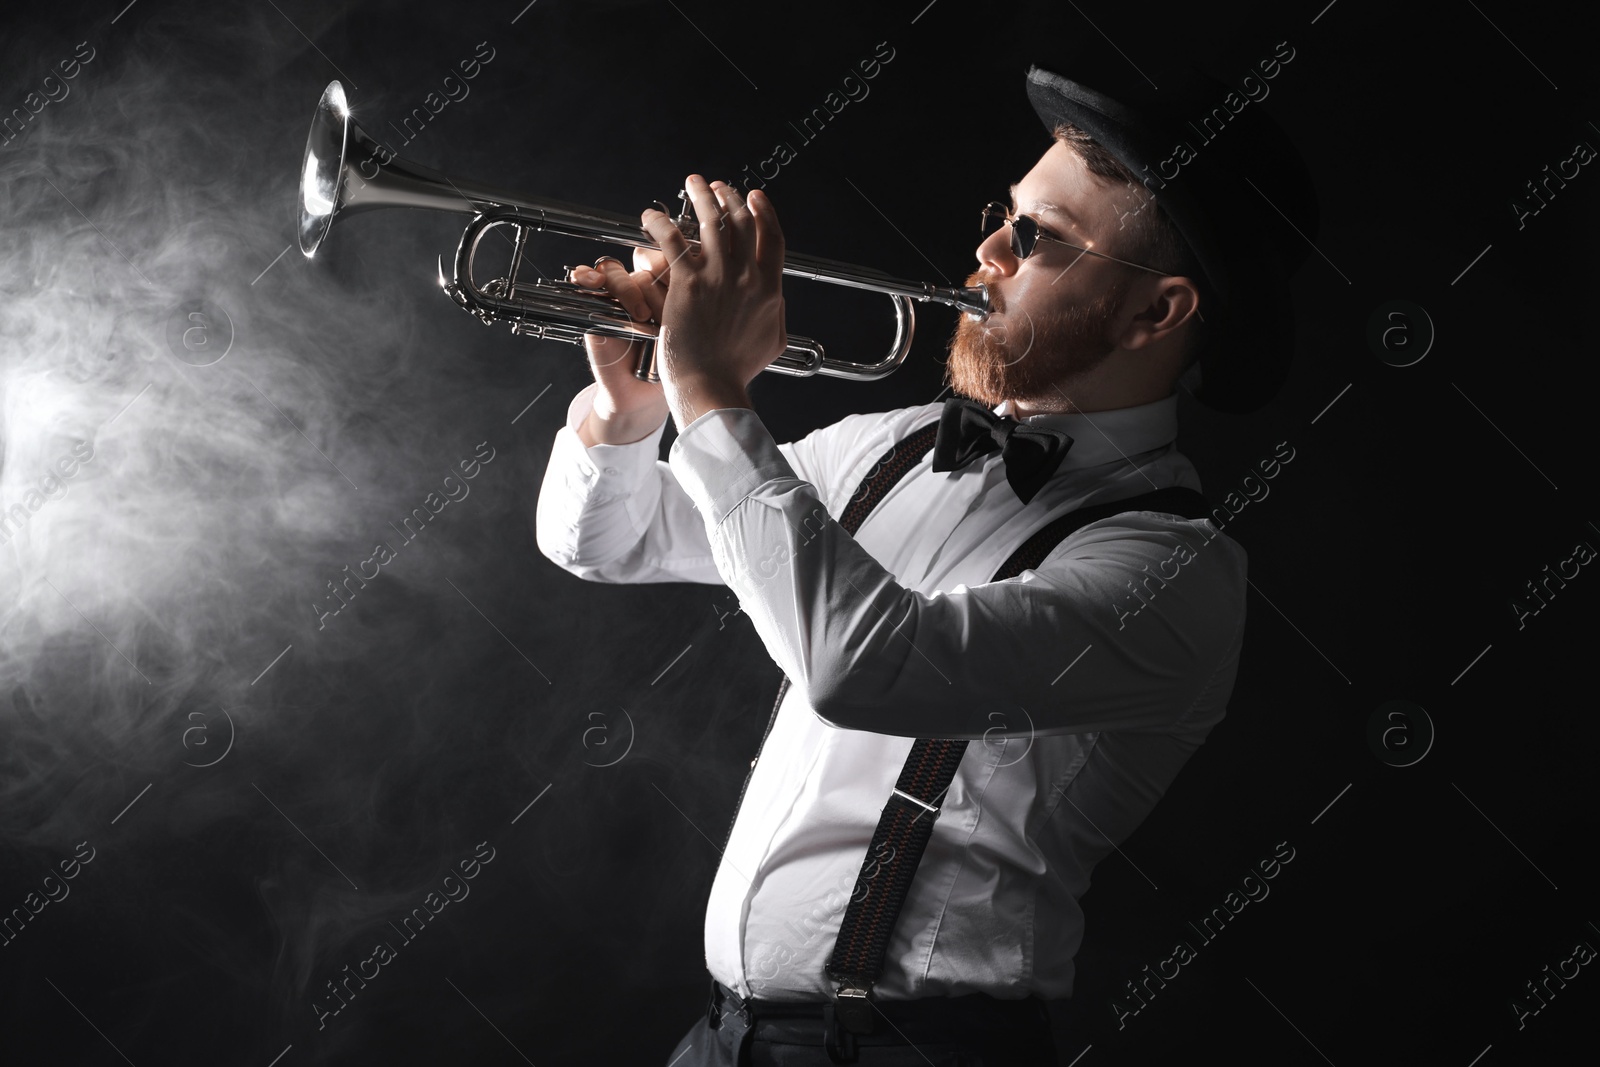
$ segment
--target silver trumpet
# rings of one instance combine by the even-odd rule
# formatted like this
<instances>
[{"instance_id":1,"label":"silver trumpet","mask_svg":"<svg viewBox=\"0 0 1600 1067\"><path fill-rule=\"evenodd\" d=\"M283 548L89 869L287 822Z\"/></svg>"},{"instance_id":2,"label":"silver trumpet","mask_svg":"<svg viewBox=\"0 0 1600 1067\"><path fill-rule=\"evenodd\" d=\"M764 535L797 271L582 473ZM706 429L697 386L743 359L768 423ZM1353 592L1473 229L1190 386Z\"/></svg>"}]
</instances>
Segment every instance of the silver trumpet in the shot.
<instances>
[{"instance_id":1,"label":"silver trumpet","mask_svg":"<svg viewBox=\"0 0 1600 1067\"><path fill-rule=\"evenodd\" d=\"M615 298L562 279L521 280L518 274L530 233L542 231L637 248L659 248L636 219L554 200L524 196L450 177L400 158L364 131L352 118L340 81L330 81L316 108L303 158L297 215L300 250L310 259L326 239L336 218L379 208L409 207L471 214L455 254L453 276L448 279L439 264L439 284L454 301L485 323L508 322L514 334L578 344L587 332L646 341L634 374L643 381L657 381L654 345L657 325L635 323ZM824 375L865 381L883 378L899 367L911 348L914 329L913 301L930 301L956 307L976 320L988 315L988 295L985 287L945 287L894 278L882 271L787 251L783 273L890 296L897 326L889 354L874 364L826 357L818 341L790 333L785 352L765 370L798 376ZM492 229L508 225L515 232L509 273L480 286L473 276L478 248ZM692 246L698 246L697 225L683 192L675 223Z\"/></svg>"}]
</instances>

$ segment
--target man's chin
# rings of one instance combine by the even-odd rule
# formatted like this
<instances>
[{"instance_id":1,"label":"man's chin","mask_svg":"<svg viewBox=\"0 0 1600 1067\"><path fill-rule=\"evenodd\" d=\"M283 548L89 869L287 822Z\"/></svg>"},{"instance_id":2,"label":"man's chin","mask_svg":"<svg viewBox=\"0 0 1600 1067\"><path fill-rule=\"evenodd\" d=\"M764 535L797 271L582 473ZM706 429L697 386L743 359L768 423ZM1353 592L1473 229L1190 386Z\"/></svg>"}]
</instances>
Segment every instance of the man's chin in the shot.
<instances>
[{"instance_id":1,"label":"man's chin","mask_svg":"<svg viewBox=\"0 0 1600 1067\"><path fill-rule=\"evenodd\" d=\"M994 408L1010 393L1013 383L1007 373L1012 356L987 330L989 322L979 323L963 320L958 326L950 347L946 370L946 381L955 392Z\"/></svg>"}]
</instances>

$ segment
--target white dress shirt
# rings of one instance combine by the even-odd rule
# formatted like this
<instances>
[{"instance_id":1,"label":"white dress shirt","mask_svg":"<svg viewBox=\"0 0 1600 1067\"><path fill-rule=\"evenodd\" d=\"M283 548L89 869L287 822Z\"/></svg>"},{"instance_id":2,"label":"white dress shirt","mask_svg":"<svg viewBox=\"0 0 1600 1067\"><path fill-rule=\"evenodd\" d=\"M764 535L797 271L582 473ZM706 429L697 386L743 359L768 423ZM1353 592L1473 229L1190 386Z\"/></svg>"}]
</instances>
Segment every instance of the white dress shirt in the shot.
<instances>
[{"instance_id":1,"label":"white dress shirt","mask_svg":"<svg viewBox=\"0 0 1600 1067\"><path fill-rule=\"evenodd\" d=\"M930 452L893 488L852 537L834 519L886 449L939 416L940 403L847 417L792 443L777 444L753 410L711 409L683 428L664 463L657 458L665 425L635 444L583 446L575 431L592 407L593 383L575 397L556 439L537 503L536 538L544 555L581 579L615 583L685 581L728 585L791 685L753 772L711 890L704 928L708 971L739 995L775 1000L830 1000L836 985L824 971L875 827L916 736L974 738L947 793L891 940L875 995L884 1000L985 993L1002 998L1070 996L1084 920L1078 904L1095 865L1136 828L1224 712L1237 669L1245 615L1246 553L1209 521L1144 511L1092 523L1066 538L1038 568L992 584L1000 564L1037 529L1070 510L1174 485L1200 489L1194 466L1176 451L1176 395L1143 406L1086 415L1040 414L1024 421L1067 431L1075 441L1056 474L1025 507L1009 487L998 451L953 472L933 473Z\"/></svg>"}]
</instances>

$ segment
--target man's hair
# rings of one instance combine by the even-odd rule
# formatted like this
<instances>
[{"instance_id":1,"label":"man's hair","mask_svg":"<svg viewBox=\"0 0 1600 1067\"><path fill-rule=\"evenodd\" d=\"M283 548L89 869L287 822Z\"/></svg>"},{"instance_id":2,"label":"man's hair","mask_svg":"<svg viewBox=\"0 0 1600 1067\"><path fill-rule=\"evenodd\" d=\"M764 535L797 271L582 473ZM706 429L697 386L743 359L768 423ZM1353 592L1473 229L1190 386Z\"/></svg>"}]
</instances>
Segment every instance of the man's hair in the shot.
<instances>
[{"instance_id":1,"label":"man's hair","mask_svg":"<svg viewBox=\"0 0 1600 1067\"><path fill-rule=\"evenodd\" d=\"M1084 163L1090 173L1105 181L1129 186L1140 199L1142 208L1122 218L1132 234L1119 257L1174 275L1196 279L1204 296L1208 286L1197 260L1189 246L1169 216L1154 200L1153 195L1125 165L1081 128L1071 123L1059 123L1053 131L1056 140L1070 148ZM1190 348L1184 367L1193 364L1203 345L1204 324L1196 332L1200 334Z\"/></svg>"}]
</instances>

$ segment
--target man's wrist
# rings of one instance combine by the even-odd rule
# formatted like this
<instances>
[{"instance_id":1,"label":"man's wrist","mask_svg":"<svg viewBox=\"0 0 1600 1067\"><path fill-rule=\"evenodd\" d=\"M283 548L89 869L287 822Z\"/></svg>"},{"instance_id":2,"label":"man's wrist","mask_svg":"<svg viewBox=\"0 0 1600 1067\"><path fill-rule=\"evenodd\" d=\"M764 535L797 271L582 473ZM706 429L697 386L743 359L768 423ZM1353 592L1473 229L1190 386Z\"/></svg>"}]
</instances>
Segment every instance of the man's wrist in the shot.
<instances>
[{"instance_id":1,"label":"man's wrist","mask_svg":"<svg viewBox=\"0 0 1600 1067\"><path fill-rule=\"evenodd\" d=\"M745 387L733 380L702 375L672 376L667 385L667 398L678 432L682 432L688 425L707 412L721 408L753 408Z\"/></svg>"},{"instance_id":2,"label":"man's wrist","mask_svg":"<svg viewBox=\"0 0 1600 1067\"><path fill-rule=\"evenodd\" d=\"M668 415L667 411L655 408L602 416L598 409L593 408L578 426L577 433L581 443L587 448L597 444L608 444L615 445L636 443L648 437L664 422Z\"/></svg>"}]
</instances>

